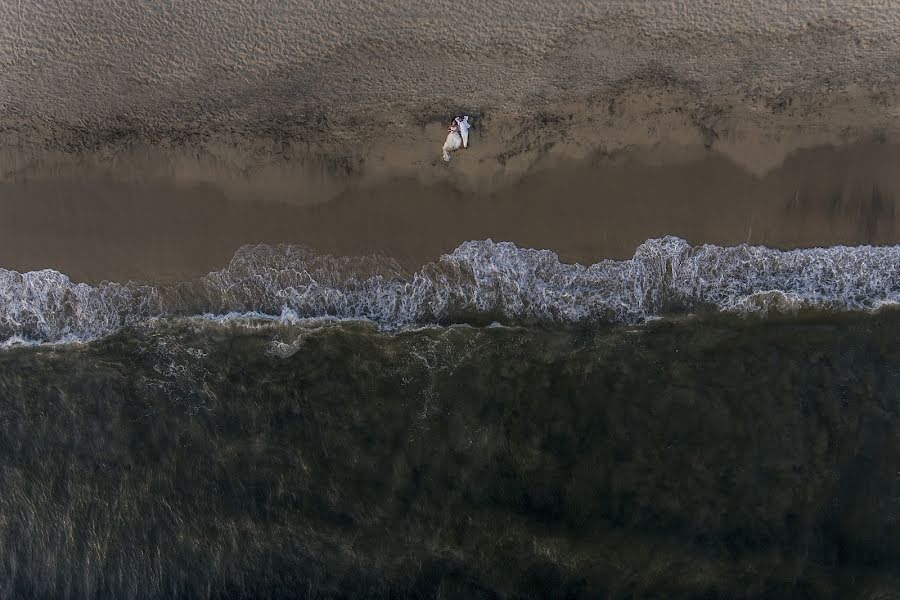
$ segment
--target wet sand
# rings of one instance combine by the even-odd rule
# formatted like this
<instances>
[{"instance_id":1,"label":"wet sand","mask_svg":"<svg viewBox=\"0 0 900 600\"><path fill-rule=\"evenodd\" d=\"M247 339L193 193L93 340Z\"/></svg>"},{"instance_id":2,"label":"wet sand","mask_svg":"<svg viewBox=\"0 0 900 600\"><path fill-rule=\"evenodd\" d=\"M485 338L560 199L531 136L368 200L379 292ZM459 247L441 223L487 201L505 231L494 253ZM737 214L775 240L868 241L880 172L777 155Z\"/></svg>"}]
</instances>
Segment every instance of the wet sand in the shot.
<instances>
[{"instance_id":1,"label":"wet sand","mask_svg":"<svg viewBox=\"0 0 900 600\"><path fill-rule=\"evenodd\" d=\"M881 142L797 151L765 175L755 175L719 153L701 148L674 148L626 152L565 161L532 172L508 186L483 194L462 191L447 183L427 183L407 178L357 185L328 202L308 206L267 201L235 200L213 185L179 185L167 180L138 184L71 176L0 183L0 265L20 271L53 268L81 281L117 280L166 281L194 278L225 265L240 245L250 243L296 243L335 255L387 254L412 270L469 240L489 238L514 242L520 246L553 249L564 261L590 263L603 258L629 258L642 240L673 234L694 243L738 244L747 242L781 248L897 243L900 220L895 204L900 193L900 146Z\"/></svg>"}]
</instances>

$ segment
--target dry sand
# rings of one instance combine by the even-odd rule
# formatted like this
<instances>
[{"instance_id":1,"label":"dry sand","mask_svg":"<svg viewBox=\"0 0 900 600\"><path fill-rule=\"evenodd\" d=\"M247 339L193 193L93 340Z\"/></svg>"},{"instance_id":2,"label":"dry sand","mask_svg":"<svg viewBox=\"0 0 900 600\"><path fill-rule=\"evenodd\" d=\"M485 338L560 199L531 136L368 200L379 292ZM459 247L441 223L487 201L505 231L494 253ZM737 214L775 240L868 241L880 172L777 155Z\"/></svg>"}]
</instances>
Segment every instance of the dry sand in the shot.
<instances>
[{"instance_id":1,"label":"dry sand","mask_svg":"<svg viewBox=\"0 0 900 600\"><path fill-rule=\"evenodd\" d=\"M344 1L176 3L168 6L123 1L89 5L71 0L53 4L5 3L0 11L0 266L20 270L53 267L80 279L175 279L195 276L224 264L241 243L292 242L343 255L376 252L394 255L411 269L468 239L490 238L556 250L567 261L630 256L637 244L650 237L676 234L696 243L758 243L784 247L897 242L895 203L900 186L900 5L872 1L794 2L719 0L585 3L456 1L371 3ZM463 110L476 117L471 148L447 165L438 159L448 117Z\"/></svg>"}]
</instances>

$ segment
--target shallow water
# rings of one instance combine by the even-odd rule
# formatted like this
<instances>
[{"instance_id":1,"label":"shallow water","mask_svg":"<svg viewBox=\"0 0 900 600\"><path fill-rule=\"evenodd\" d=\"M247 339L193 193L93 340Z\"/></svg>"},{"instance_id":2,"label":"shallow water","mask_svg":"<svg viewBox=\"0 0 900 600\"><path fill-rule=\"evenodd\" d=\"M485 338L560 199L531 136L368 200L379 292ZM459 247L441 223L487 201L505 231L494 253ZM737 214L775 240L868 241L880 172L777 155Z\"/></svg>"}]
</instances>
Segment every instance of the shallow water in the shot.
<instances>
[{"instance_id":1,"label":"shallow water","mask_svg":"<svg viewBox=\"0 0 900 600\"><path fill-rule=\"evenodd\" d=\"M283 322L236 317L228 320L173 318L141 322L89 343L8 348L0 353L0 581L3 597L547 597L888 597L900 584L900 341L900 314L890 309L874 313L810 311L762 316L720 314L659 320L636 326L433 326L389 333L370 322Z\"/></svg>"}]
</instances>

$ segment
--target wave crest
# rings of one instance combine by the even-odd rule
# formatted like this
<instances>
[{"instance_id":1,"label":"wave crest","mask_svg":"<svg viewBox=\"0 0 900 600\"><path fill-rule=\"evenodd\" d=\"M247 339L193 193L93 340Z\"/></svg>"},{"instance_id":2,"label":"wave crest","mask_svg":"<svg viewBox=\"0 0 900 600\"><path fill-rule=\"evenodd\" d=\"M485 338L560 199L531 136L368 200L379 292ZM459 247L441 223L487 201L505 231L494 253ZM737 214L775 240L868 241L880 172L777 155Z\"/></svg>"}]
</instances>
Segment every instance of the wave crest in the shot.
<instances>
[{"instance_id":1,"label":"wave crest","mask_svg":"<svg viewBox=\"0 0 900 600\"><path fill-rule=\"evenodd\" d=\"M290 315L294 318L336 318L369 319L387 328L496 319L509 322L581 322L636 323L664 314L709 308L746 313L817 308L836 310L871 310L900 299L900 247L839 247L782 251L756 246L692 246L680 238L668 237L643 242L629 261L604 260L589 266L562 263L550 250L521 249L509 242L470 241L411 275L393 260L381 257L333 257L295 246L247 246L240 248L228 266L193 282L164 286L106 283L95 286L72 282L63 274L50 270L22 273L0 269L0 339L51 342L94 339L122 327L156 317L239 314Z\"/></svg>"}]
</instances>

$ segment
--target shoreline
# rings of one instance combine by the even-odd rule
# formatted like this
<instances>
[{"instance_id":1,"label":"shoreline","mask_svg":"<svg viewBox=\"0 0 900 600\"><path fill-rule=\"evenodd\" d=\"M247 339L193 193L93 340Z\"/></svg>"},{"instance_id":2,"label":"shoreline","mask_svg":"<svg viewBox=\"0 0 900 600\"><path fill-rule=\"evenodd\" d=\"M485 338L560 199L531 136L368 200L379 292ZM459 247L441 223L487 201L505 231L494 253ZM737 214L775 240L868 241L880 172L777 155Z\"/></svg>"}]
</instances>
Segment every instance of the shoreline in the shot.
<instances>
[{"instance_id":1,"label":"shoreline","mask_svg":"<svg viewBox=\"0 0 900 600\"><path fill-rule=\"evenodd\" d=\"M337 256L378 254L393 257L410 272L469 240L489 239L555 251L563 261L589 264L605 258L629 259L640 242L672 234L694 244L710 243L726 246L748 243L782 249L840 245L893 245L899 241L900 217L895 205L900 192L900 144L871 142L796 151L763 176L751 173L717 151L698 146L643 149L555 161L552 166L536 168L510 184L484 193L467 193L443 181L425 183L407 177L354 185L329 201L307 206L280 202L236 200L212 184L185 184L162 178L130 184L111 177L63 176L0 182L0 267L20 271L54 268L75 280L93 283L103 280L160 283L194 279L226 265L240 245L292 243Z\"/></svg>"}]
</instances>

